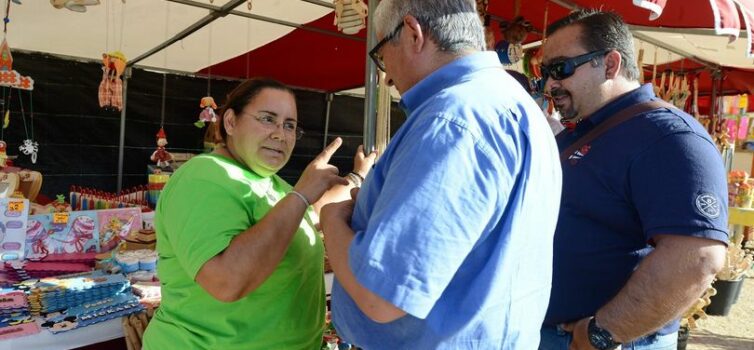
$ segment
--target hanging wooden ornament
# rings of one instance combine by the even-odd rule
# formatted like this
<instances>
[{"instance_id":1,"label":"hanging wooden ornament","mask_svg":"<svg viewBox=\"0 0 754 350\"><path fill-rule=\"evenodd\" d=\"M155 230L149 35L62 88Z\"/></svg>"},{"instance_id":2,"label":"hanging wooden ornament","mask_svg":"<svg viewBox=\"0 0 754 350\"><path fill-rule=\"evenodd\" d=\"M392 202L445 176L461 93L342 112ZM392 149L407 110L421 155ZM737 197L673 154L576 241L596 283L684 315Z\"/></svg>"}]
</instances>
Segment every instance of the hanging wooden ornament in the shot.
<instances>
[{"instance_id":1,"label":"hanging wooden ornament","mask_svg":"<svg viewBox=\"0 0 754 350\"><path fill-rule=\"evenodd\" d=\"M0 168L3 168L9 165L8 164L9 157L7 153L7 145L5 141L0 140Z\"/></svg>"},{"instance_id":2,"label":"hanging wooden ornament","mask_svg":"<svg viewBox=\"0 0 754 350\"><path fill-rule=\"evenodd\" d=\"M99 5L101 0L51 0L51 5L57 9L65 8L72 11L77 12L86 12L88 6Z\"/></svg>"},{"instance_id":3,"label":"hanging wooden ornament","mask_svg":"<svg viewBox=\"0 0 754 350\"><path fill-rule=\"evenodd\" d=\"M157 138L157 148L150 157L151 160L156 163L157 166L161 168L165 168L169 166L171 161L173 160L173 156L167 151L165 147L168 143L166 137L166 135L163 128L160 128L156 136Z\"/></svg>"},{"instance_id":4,"label":"hanging wooden ornament","mask_svg":"<svg viewBox=\"0 0 754 350\"><path fill-rule=\"evenodd\" d=\"M33 90L33 86L34 82L32 78L28 76L22 76L20 73L13 69L13 59L10 47L7 41L7 33L8 25L10 22L10 1L6 5L6 10L4 20L4 36L1 44L0 45L0 86L5 86L25 90Z\"/></svg>"},{"instance_id":5,"label":"hanging wooden ornament","mask_svg":"<svg viewBox=\"0 0 754 350\"><path fill-rule=\"evenodd\" d=\"M121 76L125 70L127 60L124 54L118 50L112 52L103 54L103 68L102 66L103 74L102 79L98 91L98 96L100 107L105 108L112 108L120 111L123 107L123 90Z\"/></svg>"},{"instance_id":6,"label":"hanging wooden ornament","mask_svg":"<svg viewBox=\"0 0 754 350\"><path fill-rule=\"evenodd\" d=\"M502 40L495 45L495 49L502 64L513 64L518 62L523 56L523 52L522 43L526 38L529 32L534 31L534 28L529 21L518 15L512 22L504 21L499 24L504 40Z\"/></svg>"},{"instance_id":7,"label":"hanging wooden ornament","mask_svg":"<svg viewBox=\"0 0 754 350\"><path fill-rule=\"evenodd\" d=\"M362 0L334 0L335 10L335 14L334 25L337 25L338 29L345 34L352 35L358 33L361 29L366 28L366 19L368 11L368 8Z\"/></svg>"},{"instance_id":8,"label":"hanging wooden ornament","mask_svg":"<svg viewBox=\"0 0 754 350\"><path fill-rule=\"evenodd\" d=\"M203 128L206 122L217 122L217 116L214 110L218 108L212 96L205 96L200 101L200 108L203 108L202 112L199 115L199 120L193 124L198 128Z\"/></svg>"}]
</instances>

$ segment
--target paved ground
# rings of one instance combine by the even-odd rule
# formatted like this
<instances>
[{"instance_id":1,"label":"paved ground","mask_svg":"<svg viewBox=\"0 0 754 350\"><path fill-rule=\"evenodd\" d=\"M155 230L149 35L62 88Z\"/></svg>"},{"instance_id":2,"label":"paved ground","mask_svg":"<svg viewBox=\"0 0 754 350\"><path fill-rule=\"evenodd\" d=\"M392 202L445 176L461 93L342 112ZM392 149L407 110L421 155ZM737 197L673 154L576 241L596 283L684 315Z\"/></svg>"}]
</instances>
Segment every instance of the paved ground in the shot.
<instances>
[{"instance_id":1,"label":"paved ground","mask_svg":"<svg viewBox=\"0 0 754 350\"><path fill-rule=\"evenodd\" d=\"M705 320L698 321L699 328L692 330L687 350L754 350L754 272L750 272L749 277L745 279L738 302L732 308L729 316L710 316Z\"/></svg>"}]
</instances>

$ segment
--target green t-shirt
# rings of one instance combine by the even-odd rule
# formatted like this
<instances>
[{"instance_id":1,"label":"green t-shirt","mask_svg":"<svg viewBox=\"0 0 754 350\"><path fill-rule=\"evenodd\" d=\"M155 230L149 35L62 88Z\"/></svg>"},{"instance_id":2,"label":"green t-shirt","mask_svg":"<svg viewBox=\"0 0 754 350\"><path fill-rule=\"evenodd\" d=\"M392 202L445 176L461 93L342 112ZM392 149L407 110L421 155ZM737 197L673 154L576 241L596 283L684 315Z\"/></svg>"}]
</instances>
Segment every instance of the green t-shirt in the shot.
<instances>
[{"instance_id":1,"label":"green t-shirt","mask_svg":"<svg viewBox=\"0 0 754 350\"><path fill-rule=\"evenodd\" d=\"M197 273L206 262L227 248L234 237L260 220L292 187L276 175L266 178L261 177L234 161L217 155L200 155L185 164L170 178L161 195L156 209L155 226L157 233L158 271L162 287L162 301L144 336L145 349L159 350L168 349L320 349L324 326L325 298L323 271L323 244L314 226L314 212L309 209L282 260L266 281L255 290L236 302L228 303L216 300L194 281Z\"/></svg>"}]
</instances>

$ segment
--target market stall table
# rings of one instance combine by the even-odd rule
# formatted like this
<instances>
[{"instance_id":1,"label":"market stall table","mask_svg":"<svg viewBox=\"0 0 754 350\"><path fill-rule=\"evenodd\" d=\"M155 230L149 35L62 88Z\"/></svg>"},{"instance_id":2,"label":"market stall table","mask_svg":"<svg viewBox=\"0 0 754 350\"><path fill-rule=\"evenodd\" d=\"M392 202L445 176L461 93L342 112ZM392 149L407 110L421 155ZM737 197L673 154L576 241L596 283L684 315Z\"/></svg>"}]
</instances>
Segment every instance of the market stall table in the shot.
<instances>
[{"instance_id":1,"label":"market stall table","mask_svg":"<svg viewBox=\"0 0 754 350\"><path fill-rule=\"evenodd\" d=\"M43 329L40 333L28 336L7 339L0 341L0 350L34 349L57 350L63 350L76 348L108 341L124 337L120 316L119 318L108 320L103 322L61 333L55 334Z\"/></svg>"}]
</instances>

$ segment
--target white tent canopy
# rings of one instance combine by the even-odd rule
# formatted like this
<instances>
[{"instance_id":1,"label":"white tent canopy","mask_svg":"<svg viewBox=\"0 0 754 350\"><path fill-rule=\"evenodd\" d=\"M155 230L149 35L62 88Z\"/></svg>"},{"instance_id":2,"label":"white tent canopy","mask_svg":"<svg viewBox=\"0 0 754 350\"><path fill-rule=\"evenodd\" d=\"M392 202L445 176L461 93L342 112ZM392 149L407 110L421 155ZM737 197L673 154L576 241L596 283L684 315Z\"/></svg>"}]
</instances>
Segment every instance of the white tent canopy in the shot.
<instances>
[{"instance_id":1,"label":"white tent canopy","mask_svg":"<svg viewBox=\"0 0 754 350\"><path fill-rule=\"evenodd\" d=\"M7 37L11 49L19 49L92 59L100 59L103 53L118 50L124 53L128 59L133 59L147 52L208 15L208 9L186 5L200 1L182 1L128 0L124 3L116 0L102 0L102 4L88 7L87 13L80 13L52 7L47 0L26 0L19 6L12 6ZM138 63L143 66L187 72L195 72L210 65L229 59L264 45L294 31L294 27L271 23L231 14L213 22L163 50ZM315 20L331 12L332 8L297 0L267 0L253 2L252 11L242 4L233 11L271 18L300 25ZM231 0L214 0L213 6L221 7Z\"/></svg>"},{"instance_id":2,"label":"white tent canopy","mask_svg":"<svg viewBox=\"0 0 754 350\"><path fill-rule=\"evenodd\" d=\"M208 0L130 0L124 1L102 0L102 4L89 7L85 13L53 8L48 1L41 0L27 1L11 7L7 38L10 48L98 60L103 53L118 50L124 53L129 60L139 57L208 16L211 8L220 8L233 0L214 0L211 5ZM163 50L137 63L141 66L192 73L260 47L284 36L299 26L317 19L333 11L332 1L304 0L258 0L252 2L253 7L250 11L243 1L229 14L194 32ZM675 52L698 58L715 64L743 68L754 68L754 60L745 57L746 37L742 35L733 43L727 43L727 37L717 36L709 29L671 29L632 26L636 34ZM654 44L637 42L637 46L645 49L644 63L653 63ZM668 55L667 50L661 50L656 63L660 64L679 59L677 54ZM274 23L242 16L250 15L279 21Z\"/></svg>"}]
</instances>

